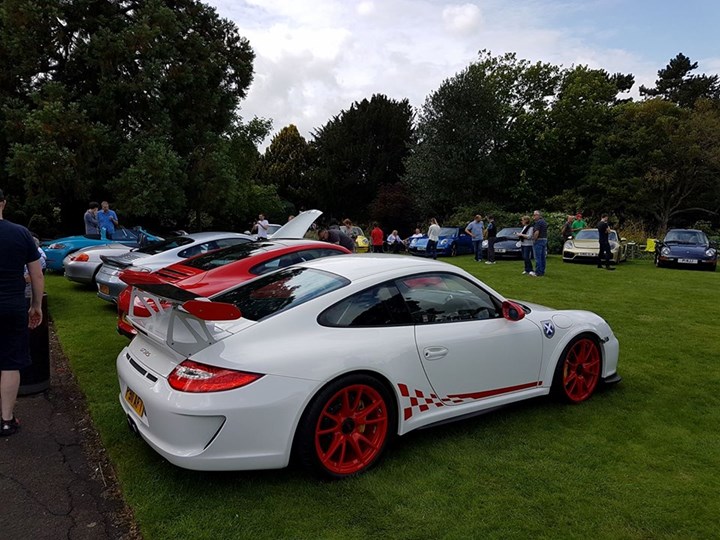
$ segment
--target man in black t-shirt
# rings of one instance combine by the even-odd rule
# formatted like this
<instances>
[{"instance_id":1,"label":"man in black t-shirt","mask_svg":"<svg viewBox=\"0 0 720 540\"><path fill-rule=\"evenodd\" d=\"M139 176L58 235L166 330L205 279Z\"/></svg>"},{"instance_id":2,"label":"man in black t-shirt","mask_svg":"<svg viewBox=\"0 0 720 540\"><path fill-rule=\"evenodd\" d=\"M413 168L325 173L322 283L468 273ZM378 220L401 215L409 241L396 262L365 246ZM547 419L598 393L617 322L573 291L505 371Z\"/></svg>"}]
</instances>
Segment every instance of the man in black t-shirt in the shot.
<instances>
[{"instance_id":1,"label":"man in black t-shirt","mask_svg":"<svg viewBox=\"0 0 720 540\"><path fill-rule=\"evenodd\" d=\"M598 261L597 268L602 268L603 258L605 262L607 270L615 270L610 266L611 250L609 239L610 228L608 222L609 217L608 214L604 213L597 225L598 232L599 246Z\"/></svg>"},{"instance_id":2,"label":"man in black t-shirt","mask_svg":"<svg viewBox=\"0 0 720 540\"><path fill-rule=\"evenodd\" d=\"M497 231L497 227L494 220L494 216L487 215L488 223L486 227L487 239L488 243L487 254L488 259L485 264L495 264L495 251L494 247L496 240Z\"/></svg>"},{"instance_id":3,"label":"man in black t-shirt","mask_svg":"<svg viewBox=\"0 0 720 540\"><path fill-rule=\"evenodd\" d=\"M19 428L19 423L14 416L14 408L20 384L20 369L30 365L29 342L29 328L36 328L42 321L42 299L44 282L38 249L30 233L26 228L3 219L3 213L6 203L2 190L0 190L0 278L0 407L2 415L0 426L0 437L5 437L15 434ZM24 270L27 266L32 290L32 298L29 310L26 303Z\"/></svg>"},{"instance_id":4,"label":"man in black t-shirt","mask_svg":"<svg viewBox=\"0 0 720 540\"><path fill-rule=\"evenodd\" d=\"M352 239L338 229L321 229L318 234L319 239L334 244L338 244L353 252L353 250L355 245Z\"/></svg>"}]
</instances>

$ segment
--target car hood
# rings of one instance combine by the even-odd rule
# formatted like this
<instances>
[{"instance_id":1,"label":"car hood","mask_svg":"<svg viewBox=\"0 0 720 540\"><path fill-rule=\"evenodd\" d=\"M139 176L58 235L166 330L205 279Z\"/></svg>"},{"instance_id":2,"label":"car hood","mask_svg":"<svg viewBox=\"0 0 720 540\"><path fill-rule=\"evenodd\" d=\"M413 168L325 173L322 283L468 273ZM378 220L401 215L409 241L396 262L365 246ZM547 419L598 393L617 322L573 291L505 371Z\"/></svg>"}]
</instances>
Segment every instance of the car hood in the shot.
<instances>
[{"instance_id":1,"label":"car hood","mask_svg":"<svg viewBox=\"0 0 720 540\"><path fill-rule=\"evenodd\" d=\"M314 210L308 210L297 215L290 221L284 225L274 233L272 235L272 240L287 239L302 239L315 221L321 216L323 212L318 210L312 209Z\"/></svg>"},{"instance_id":2,"label":"car hood","mask_svg":"<svg viewBox=\"0 0 720 540\"><path fill-rule=\"evenodd\" d=\"M704 255L709 246L694 245L680 244L665 244L664 247L668 247L673 255L693 255L697 256Z\"/></svg>"}]
</instances>

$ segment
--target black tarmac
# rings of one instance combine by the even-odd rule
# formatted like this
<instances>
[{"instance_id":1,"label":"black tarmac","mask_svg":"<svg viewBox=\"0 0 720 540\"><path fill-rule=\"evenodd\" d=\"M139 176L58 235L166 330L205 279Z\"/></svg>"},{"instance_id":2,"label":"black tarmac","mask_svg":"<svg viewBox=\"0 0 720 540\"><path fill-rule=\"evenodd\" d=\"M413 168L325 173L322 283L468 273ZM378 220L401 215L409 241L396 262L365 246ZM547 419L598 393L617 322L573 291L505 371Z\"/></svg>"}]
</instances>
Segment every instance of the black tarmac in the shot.
<instances>
[{"instance_id":1,"label":"black tarmac","mask_svg":"<svg viewBox=\"0 0 720 540\"><path fill-rule=\"evenodd\" d=\"M42 393L18 397L15 414L21 423L21 430L15 435L0 438L0 536L3 540L110 539L134 540L140 538L129 510L120 496L114 474L89 417L83 397L52 334L51 340L51 386Z\"/></svg>"}]
</instances>

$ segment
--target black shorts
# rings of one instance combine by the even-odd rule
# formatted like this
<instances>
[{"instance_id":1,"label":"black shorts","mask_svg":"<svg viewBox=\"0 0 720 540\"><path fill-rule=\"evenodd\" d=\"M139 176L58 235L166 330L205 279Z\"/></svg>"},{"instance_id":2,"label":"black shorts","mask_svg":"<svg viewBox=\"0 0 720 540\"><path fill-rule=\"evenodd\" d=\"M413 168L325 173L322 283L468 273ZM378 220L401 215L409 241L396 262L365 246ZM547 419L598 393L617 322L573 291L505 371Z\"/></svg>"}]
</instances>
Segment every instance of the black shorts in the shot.
<instances>
[{"instance_id":1,"label":"black shorts","mask_svg":"<svg viewBox=\"0 0 720 540\"><path fill-rule=\"evenodd\" d=\"M0 313L0 370L5 371L19 370L30 365L31 361L29 349L29 341L28 314L26 310L4 313Z\"/></svg>"}]
</instances>

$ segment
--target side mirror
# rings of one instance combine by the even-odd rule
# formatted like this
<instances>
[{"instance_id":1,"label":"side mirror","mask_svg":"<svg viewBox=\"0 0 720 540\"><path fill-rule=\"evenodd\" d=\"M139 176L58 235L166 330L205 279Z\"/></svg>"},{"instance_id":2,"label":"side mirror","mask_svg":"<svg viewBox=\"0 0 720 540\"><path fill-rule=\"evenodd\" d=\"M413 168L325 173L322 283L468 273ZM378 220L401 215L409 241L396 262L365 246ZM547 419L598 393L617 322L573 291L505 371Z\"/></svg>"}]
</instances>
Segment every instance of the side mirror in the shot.
<instances>
[{"instance_id":1,"label":"side mirror","mask_svg":"<svg viewBox=\"0 0 720 540\"><path fill-rule=\"evenodd\" d=\"M521 305L515 302L506 300L502 304L502 313L504 318L510 321L518 321L524 318L525 312Z\"/></svg>"}]
</instances>

